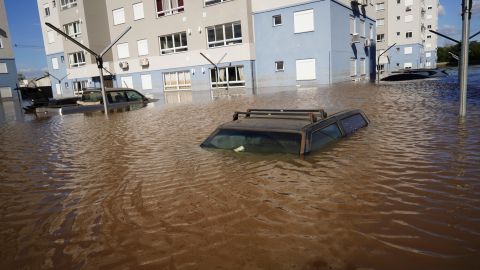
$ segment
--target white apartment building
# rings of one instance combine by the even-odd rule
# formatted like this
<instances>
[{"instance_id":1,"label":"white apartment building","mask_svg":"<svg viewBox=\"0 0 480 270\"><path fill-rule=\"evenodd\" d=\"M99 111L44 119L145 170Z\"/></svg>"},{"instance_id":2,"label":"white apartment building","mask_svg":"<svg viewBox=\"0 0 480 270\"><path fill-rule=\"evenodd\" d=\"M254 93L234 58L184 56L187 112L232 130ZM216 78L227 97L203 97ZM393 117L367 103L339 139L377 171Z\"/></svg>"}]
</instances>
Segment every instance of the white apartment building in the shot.
<instances>
[{"instance_id":1,"label":"white apartment building","mask_svg":"<svg viewBox=\"0 0 480 270\"><path fill-rule=\"evenodd\" d=\"M378 61L380 74L386 74L392 71L403 69L432 68L436 68L437 50L437 36L428 30L436 30L438 25L438 12L439 0L376 0L375 6L376 12L377 42L377 57L389 47L394 44L397 44L384 54Z\"/></svg>"}]
</instances>

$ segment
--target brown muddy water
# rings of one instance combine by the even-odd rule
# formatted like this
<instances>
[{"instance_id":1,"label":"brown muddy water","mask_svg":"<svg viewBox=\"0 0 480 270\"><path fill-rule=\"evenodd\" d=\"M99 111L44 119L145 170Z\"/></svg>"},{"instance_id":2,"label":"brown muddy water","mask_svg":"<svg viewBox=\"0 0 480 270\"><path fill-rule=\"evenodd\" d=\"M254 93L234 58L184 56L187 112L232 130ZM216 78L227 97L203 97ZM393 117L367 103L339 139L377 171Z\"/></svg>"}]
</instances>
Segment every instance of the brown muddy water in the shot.
<instances>
[{"instance_id":1,"label":"brown muddy water","mask_svg":"<svg viewBox=\"0 0 480 270\"><path fill-rule=\"evenodd\" d=\"M0 253L1 269L480 269L480 69L476 69L471 78L467 120L459 123L456 77L438 80L383 84L343 84L328 88L304 89L271 94L261 92L256 96L234 97L212 101L196 101L186 97L187 104L165 105L159 102L139 110L112 114L106 119L102 114L61 116L43 119L7 115L0 125ZM233 111L252 107L285 108L324 108L330 113L349 108L362 108L373 122L368 128L305 158L291 155L264 155L203 150L198 146L218 124L231 120Z\"/></svg>"}]
</instances>

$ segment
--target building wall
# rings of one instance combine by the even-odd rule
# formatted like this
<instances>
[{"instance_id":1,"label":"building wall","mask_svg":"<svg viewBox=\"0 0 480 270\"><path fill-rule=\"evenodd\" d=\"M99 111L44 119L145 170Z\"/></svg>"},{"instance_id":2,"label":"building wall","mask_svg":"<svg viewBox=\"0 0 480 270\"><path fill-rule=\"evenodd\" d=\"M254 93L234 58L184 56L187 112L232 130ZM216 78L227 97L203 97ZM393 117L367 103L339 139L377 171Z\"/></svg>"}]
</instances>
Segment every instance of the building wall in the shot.
<instances>
[{"instance_id":1,"label":"building wall","mask_svg":"<svg viewBox=\"0 0 480 270\"><path fill-rule=\"evenodd\" d=\"M266 11L254 12L254 20L256 55L256 80L258 87L289 87L297 85L314 85L369 78L370 73L374 74L374 70L370 70L371 65L375 62L375 54L371 52L371 47L364 48L365 40L370 38L370 24L374 35L374 21L370 18L364 16L364 12L354 6L348 6L336 1L303 1L304 3L287 6L283 5L276 9L266 9L266 5L261 5ZM294 13L306 10L313 10L314 18L314 31L301 33L295 33L294 27ZM315 79L307 80L297 80L297 60L315 59ZM359 43L351 44L352 37L350 29L350 17L355 17L356 29L360 29L360 21L364 21L367 28L366 33L361 39ZM351 59L359 60L365 59L366 70L365 75L351 76L350 71ZM275 61L284 61L284 71L275 71ZM273 26L273 18L277 15L282 15L282 25Z\"/></svg>"},{"instance_id":2,"label":"building wall","mask_svg":"<svg viewBox=\"0 0 480 270\"><path fill-rule=\"evenodd\" d=\"M14 90L16 88L17 78L17 71L11 41L10 33L8 25L7 16L4 1L0 0L0 38L3 46L0 49L0 64L5 65L8 73L0 73L0 99L9 99L14 98L15 93Z\"/></svg>"},{"instance_id":3,"label":"building wall","mask_svg":"<svg viewBox=\"0 0 480 270\"><path fill-rule=\"evenodd\" d=\"M119 44L128 44L130 57L119 59L117 46L112 47L113 57L112 68L117 75L117 81L126 76L138 77L135 81L139 82L140 74L148 73L152 74L153 91L163 91L163 72L168 72L172 70L189 70L192 81L192 91L210 90L210 75L206 73L201 76L199 70L204 69L209 69L213 67L200 53L204 54L220 66L243 64L245 74L250 74L250 63L254 58L253 34L250 1L244 0L229 1L205 7L203 1L193 0L184 0L184 12L166 16L157 17L156 8L156 2L152 0L143 0L144 18L134 21L133 4L139 3L123 0L107 0L107 13L112 38L116 37L129 26L133 28L119 42ZM241 22L242 34L242 43L213 48L208 48L206 27L227 23ZM159 37L180 32L187 32L188 51L162 55L161 53ZM113 11L123 7L125 15L125 23L117 25L113 24ZM139 57L137 41L147 39L148 47L148 55ZM247 88L252 85L250 76L245 78ZM128 62L128 68L124 69L120 67L120 62ZM149 66L141 66L142 59L148 59Z\"/></svg>"},{"instance_id":4,"label":"building wall","mask_svg":"<svg viewBox=\"0 0 480 270\"><path fill-rule=\"evenodd\" d=\"M406 0L395 1L377 0L376 3L384 3L386 10L381 12L377 11L377 19L385 16L389 19L385 21L388 27L378 27L378 33L386 29L385 42L379 42L377 53L378 55L389 46L396 43L396 46L386 53L390 58L391 62L387 65L387 58L385 57L380 60L380 64L386 64L387 67L384 74L404 68L404 63L412 63L412 68L432 68L436 67L436 58L431 57L427 60L426 53L436 56L437 44L437 38L435 34L429 32L429 30L436 30L438 18L438 0L413 0L413 5L407 10ZM404 54L404 47L413 47L413 54ZM412 37L407 37L405 32L412 32ZM411 21L406 20L407 16L411 16ZM401 48L400 52L395 49ZM426 65L428 61L430 66Z\"/></svg>"}]
</instances>

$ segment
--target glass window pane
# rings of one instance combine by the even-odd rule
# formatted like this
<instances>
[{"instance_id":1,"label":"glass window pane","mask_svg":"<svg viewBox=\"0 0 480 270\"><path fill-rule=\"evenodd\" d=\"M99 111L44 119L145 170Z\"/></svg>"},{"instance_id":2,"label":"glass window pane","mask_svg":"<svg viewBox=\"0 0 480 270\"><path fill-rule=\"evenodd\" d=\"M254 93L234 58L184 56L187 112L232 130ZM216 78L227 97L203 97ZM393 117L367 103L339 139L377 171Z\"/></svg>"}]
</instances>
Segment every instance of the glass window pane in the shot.
<instances>
[{"instance_id":1,"label":"glass window pane","mask_svg":"<svg viewBox=\"0 0 480 270\"><path fill-rule=\"evenodd\" d=\"M242 36L241 29L241 25L239 24L235 24L234 27L234 34L235 38L241 38Z\"/></svg>"},{"instance_id":2,"label":"glass window pane","mask_svg":"<svg viewBox=\"0 0 480 270\"><path fill-rule=\"evenodd\" d=\"M207 29L208 37L208 42L214 42L215 40L215 32L214 28L209 28Z\"/></svg>"},{"instance_id":3,"label":"glass window pane","mask_svg":"<svg viewBox=\"0 0 480 270\"><path fill-rule=\"evenodd\" d=\"M216 41L220 41L224 40L223 29L222 25L218 26L216 26L215 29Z\"/></svg>"},{"instance_id":4,"label":"glass window pane","mask_svg":"<svg viewBox=\"0 0 480 270\"><path fill-rule=\"evenodd\" d=\"M348 135L354 132L358 129L363 127L367 125L367 124L364 118L359 114L356 114L352 116L346 118L341 121L344 128L346 134Z\"/></svg>"},{"instance_id":5,"label":"glass window pane","mask_svg":"<svg viewBox=\"0 0 480 270\"><path fill-rule=\"evenodd\" d=\"M180 47L181 45L180 38L180 34L175 34L174 37L174 41L175 47Z\"/></svg>"},{"instance_id":6,"label":"glass window pane","mask_svg":"<svg viewBox=\"0 0 480 270\"><path fill-rule=\"evenodd\" d=\"M233 25L231 24L226 24L225 27L225 33L226 39L232 39L233 37Z\"/></svg>"}]
</instances>

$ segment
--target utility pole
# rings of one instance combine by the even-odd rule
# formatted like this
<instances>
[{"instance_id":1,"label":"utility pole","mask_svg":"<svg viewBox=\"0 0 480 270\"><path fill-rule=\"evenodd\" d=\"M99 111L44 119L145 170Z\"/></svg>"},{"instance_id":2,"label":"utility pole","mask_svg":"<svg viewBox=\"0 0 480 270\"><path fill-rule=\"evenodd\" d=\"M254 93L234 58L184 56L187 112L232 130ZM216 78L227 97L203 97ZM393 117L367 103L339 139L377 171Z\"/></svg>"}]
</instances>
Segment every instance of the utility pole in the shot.
<instances>
[{"instance_id":1,"label":"utility pole","mask_svg":"<svg viewBox=\"0 0 480 270\"><path fill-rule=\"evenodd\" d=\"M388 51L398 43L395 43L389 47L377 57L377 79L379 83L380 79L380 75L379 71L380 63L379 64L380 60L380 57Z\"/></svg>"},{"instance_id":2,"label":"utility pole","mask_svg":"<svg viewBox=\"0 0 480 270\"><path fill-rule=\"evenodd\" d=\"M460 63L460 109L459 114L461 118L466 117L467 88L468 84L468 72L469 42L470 26L471 12L472 0L463 0L462 7L462 21L463 19L462 34L461 52Z\"/></svg>"}]
</instances>

